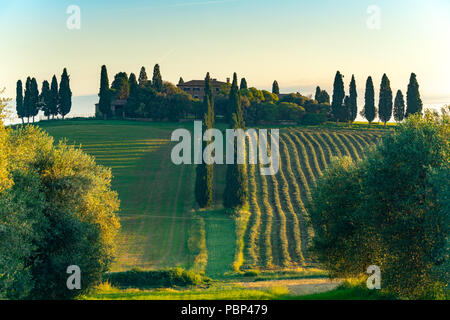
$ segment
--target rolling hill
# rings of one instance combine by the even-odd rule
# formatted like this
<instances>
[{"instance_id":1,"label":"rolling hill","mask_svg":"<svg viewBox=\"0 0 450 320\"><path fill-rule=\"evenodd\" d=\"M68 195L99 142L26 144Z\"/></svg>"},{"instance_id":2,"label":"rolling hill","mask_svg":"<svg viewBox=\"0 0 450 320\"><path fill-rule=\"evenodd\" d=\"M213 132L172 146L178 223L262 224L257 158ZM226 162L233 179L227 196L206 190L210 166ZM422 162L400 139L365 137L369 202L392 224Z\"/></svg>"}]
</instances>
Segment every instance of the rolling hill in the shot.
<instances>
[{"instance_id":1,"label":"rolling hill","mask_svg":"<svg viewBox=\"0 0 450 320\"><path fill-rule=\"evenodd\" d=\"M356 160L364 157L364 150L382 136L379 130L354 130L342 128L284 128L280 130L280 146L281 163L279 172L273 176L261 176L256 165L249 165L248 172L250 198L248 212L241 219L236 220L227 215L220 204L225 181L225 166L215 166L215 200L217 204L213 211L195 211L194 191L195 175L195 165L175 166L170 160L170 152L174 144L170 140L171 133L179 125L139 122L82 120L42 122L38 124L57 140L64 138L71 144L80 145L83 150L94 156L99 164L111 167L114 176L111 187L118 192L121 203L120 217L122 228L120 234L118 256L113 271L127 270L135 267L153 269L174 266L192 267L195 258L188 244L192 229L204 225L207 259L201 267L209 275L220 275L233 269L278 269L306 265L311 262L306 249L313 233L307 222L309 217L305 205L310 197L311 187L334 157L349 156ZM186 128L192 129L190 124L184 124ZM198 220L203 220L204 224L199 224Z\"/></svg>"}]
</instances>

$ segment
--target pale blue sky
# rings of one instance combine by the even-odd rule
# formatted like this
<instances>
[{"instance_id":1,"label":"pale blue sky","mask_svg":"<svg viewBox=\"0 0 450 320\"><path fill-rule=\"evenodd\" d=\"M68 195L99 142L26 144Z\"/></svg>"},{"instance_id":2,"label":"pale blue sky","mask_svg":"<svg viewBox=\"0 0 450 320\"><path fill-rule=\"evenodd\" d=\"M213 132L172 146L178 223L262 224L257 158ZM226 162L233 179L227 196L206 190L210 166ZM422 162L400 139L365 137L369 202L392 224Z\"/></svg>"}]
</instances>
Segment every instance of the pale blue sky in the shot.
<instances>
[{"instance_id":1,"label":"pale blue sky","mask_svg":"<svg viewBox=\"0 0 450 320\"><path fill-rule=\"evenodd\" d=\"M106 63L111 79L116 72L122 71L138 73L141 66L146 66L150 75L154 63L160 63L164 79L174 82L181 76L186 80L203 78L208 70L216 78L223 80L234 72L246 77L249 85L268 89L275 78L279 81L282 91L299 91L308 95L317 84L330 90L336 69L346 76L346 88L353 72L356 76L358 87L362 91L367 75L373 75L377 88L384 72L391 78L393 90L405 90L411 71L417 73L425 103L450 102L450 0L342 1L323 0L315 1L291 0L165 0L153 1L131 0L126 1L60 0L1 0L0 5L0 24L2 48L0 52L0 87L6 87L8 96L14 98L16 81L33 75L41 82L56 73L59 77L63 67L67 67L71 76L71 84L74 95L96 94L98 90L100 66ZM66 10L69 5L78 5L81 10L81 30L67 30L66 23L68 16ZM377 5L381 10L381 30L371 30L366 26L368 5Z\"/></svg>"}]
</instances>

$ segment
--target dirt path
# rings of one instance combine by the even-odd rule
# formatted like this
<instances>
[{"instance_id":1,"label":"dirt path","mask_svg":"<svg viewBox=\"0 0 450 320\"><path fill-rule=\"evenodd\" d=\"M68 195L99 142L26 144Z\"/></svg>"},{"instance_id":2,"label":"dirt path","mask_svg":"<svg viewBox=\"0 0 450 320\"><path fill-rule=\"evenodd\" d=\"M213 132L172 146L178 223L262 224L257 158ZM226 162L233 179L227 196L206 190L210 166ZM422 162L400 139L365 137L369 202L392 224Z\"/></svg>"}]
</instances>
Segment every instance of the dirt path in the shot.
<instances>
[{"instance_id":1,"label":"dirt path","mask_svg":"<svg viewBox=\"0 0 450 320\"><path fill-rule=\"evenodd\" d=\"M306 295L325 292L332 290L339 286L341 282L339 281L333 281L324 277L319 279L301 279L279 280L262 281L250 282L239 282L235 284L250 289L260 290L263 289L268 289L276 287L286 287L291 295Z\"/></svg>"}]
</instances>

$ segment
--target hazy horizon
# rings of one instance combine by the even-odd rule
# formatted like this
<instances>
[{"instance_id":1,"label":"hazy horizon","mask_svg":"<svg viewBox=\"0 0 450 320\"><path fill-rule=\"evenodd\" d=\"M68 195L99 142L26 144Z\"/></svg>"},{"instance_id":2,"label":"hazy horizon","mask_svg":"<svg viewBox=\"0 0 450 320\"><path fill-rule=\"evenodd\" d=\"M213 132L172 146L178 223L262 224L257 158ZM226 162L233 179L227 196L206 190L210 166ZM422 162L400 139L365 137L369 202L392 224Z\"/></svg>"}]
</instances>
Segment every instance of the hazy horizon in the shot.
<instances>
[{"instance_id":1,"label":"hazy horizon","mask_svg":"<svg viewBox=\"0 0 450 320\"><path fill-rule=\"evenodd\" d=\"M377 90L383 73L389 75L393 92L401 89L405 94L411 71L417 74L424 104L447 103L450 99L450 37L450 2L444 0L386 1L337 1L326 0L311 2L292 0L271 1L241 0L204 0L188 1L176 0L154 1L133 0L127 1L94 1L80 0L76 2L43 0L33 2L22 0L7 0L0 3L0 27L4 30L2 40L6 44L0 54L0 87L6 87L5 97L15 98L16 81L31 76L36 77L40 87L43 80L50 80L54 73L59 79L63 68L67 66L71 79L71 86L74 96L92 95L98 92L101 65L107 64L110 82L118 71L138 73L141 66L145 65L150 78L155 63L160 63L163 79L176 84L180 76L186 80L203 78L208 71L215 78L224 80L235 72L241 77L246 77L249 85L270 90L273 80L278 80L282 92L300 92L306 95L313 93L317 84L331 93L334 75L338 69L343 75L347 92L350 78L355 73L360 96L363 92L367 76L372 76ZM75 3L80 11L80 29L68 29L67 20L74 15L66 10Z\"/></svg>"}]
</instances>

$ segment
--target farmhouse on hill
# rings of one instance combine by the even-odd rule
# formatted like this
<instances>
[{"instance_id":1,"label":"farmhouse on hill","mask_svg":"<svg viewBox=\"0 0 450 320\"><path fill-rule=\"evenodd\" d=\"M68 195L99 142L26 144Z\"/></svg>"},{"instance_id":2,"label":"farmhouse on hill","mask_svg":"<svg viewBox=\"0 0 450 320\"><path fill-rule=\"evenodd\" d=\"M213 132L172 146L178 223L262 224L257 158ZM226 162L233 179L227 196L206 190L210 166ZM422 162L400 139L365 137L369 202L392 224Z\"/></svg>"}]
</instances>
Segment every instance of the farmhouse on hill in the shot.
<instances>
[{"instance_id":1,"label":"farmhouse on hill","mask_svg":"<svg viewBox=\"0 0 450 320\"><path fill-rule=\"evenodd\" d=\"M179 88L192 96L193 98L198 99L203 99L205 95L205 80L190 80L192 81L184 82L179 82L177 86ZM213 79L212 78L211 83L213 89L213 93L218 93L220 89L223 85L227 84L225 82L218 81L217 79ZM227 79L227 83L231 81L228 77Z\"/></svg>"}]
</instances>

